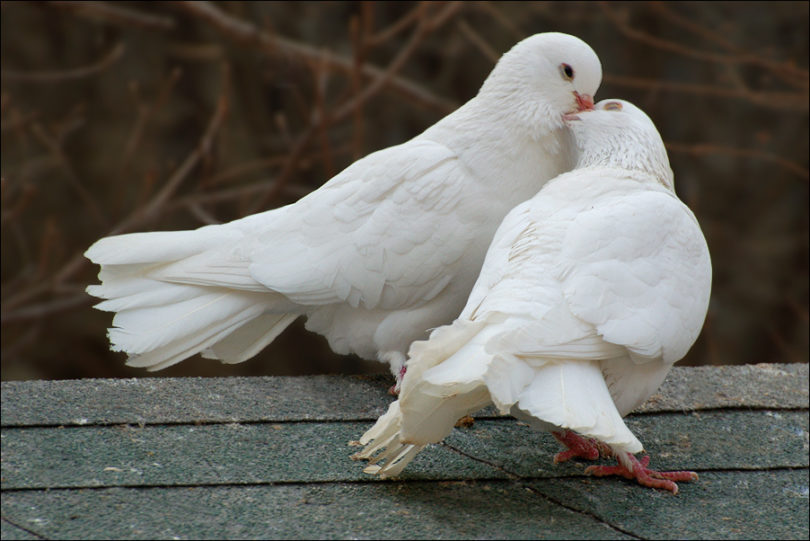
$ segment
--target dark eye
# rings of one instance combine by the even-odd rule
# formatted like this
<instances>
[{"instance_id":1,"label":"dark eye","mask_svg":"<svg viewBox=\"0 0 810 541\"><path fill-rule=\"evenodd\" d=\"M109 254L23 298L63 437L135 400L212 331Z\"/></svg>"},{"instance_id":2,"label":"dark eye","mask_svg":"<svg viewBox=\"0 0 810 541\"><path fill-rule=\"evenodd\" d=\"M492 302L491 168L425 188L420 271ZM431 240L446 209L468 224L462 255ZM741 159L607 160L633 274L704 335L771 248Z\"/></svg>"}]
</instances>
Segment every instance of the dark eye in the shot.
<instances>
[{"instance_id":1,"label":"dark eye","mask_svg":"<svg viewBox=\"0 0 810 541\"><path fill-rule=\"evenodd\" d=\"M574 69L568 64L564 63L560 65L560 71L563 78L567 80L573 80L574 76Z\"/></svg>"},{"instance_id":2,"label":"dark eye","mask_svg":"<svg viewBox=\"0 0 810 541\"><path fill-rule=\"evenodd\" d=\"M603 109L605 110L612 111L621 111L623 108L622 104L618 102L609 102L604 105Z\"/></svg>"}]
</instances>

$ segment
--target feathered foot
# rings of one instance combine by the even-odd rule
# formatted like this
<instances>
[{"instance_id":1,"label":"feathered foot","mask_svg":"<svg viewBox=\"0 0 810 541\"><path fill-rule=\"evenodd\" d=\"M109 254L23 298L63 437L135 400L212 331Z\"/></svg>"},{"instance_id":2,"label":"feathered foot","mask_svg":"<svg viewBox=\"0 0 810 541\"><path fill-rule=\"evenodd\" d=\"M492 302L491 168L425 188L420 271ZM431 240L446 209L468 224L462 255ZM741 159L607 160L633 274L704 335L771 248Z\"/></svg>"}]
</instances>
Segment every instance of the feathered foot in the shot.
<instances>
[{"instance_id":1,"label":"feathered foot","mask_svg":"<svg viewBox=\"0 0 810 541\"><path fill-rule=\"evenodd\" d=\"M681 471L659 472L648 468L650 457L645 455L640 461L630 453L623 453L617 456L620 463L616 466L589 466L584 473L599 476L619 475L629 479L634 479L643 486L668 490L674 494L678 494L678 486L674 481L690 482L698 479L697 473L689 471Z\"/></svg>"},{"instance_id":2,"label":"feathered foot","mask_svg":"<svg viewBox=\"0 0 810 541\"><path fill-rule=\"evenodd\" d=\"M607 444L590 438L583 437L570 430L566 430L561 432L552 432L552 435L560 442L565 445L568 449L555 455L553 460L556 465L574 458L583 458L589 460L595 460L601 457L609 457L613 456L613 452Z\"/></svg>"}]
</instances>

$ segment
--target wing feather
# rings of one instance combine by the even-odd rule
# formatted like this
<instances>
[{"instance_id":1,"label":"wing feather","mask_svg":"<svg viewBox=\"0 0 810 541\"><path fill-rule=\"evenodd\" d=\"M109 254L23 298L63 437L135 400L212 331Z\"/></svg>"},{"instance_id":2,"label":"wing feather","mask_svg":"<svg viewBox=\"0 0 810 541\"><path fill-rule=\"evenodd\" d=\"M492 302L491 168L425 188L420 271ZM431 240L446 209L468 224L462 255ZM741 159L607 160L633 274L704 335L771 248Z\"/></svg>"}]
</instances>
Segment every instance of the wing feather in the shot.
<instances>
[{"instance_id":1,"label":"wing feather","mask_svg":"<svg viewBox=\"0 0 810 541\"><path fill-rule=\"evenodd\" d=\"M453 225L453 213L466 179L466 175L455 154L443 145L429 141L417 140L377 152L355 163L320 189L296 204L296 214L262 234L250 255L250 273L256 281L300 304L321 305L343 302L369 309L395 309L430 300L438 293L436 285L447 281L470 243L458 240L461 224Z\"/></svg>"},{"instance_id":2,"label":"wing feather","mask_svg":"<svg viewBox=\"0 0 810 541\"><path fill-rule=\"evenodd\" d=\"M708 249L698 223L689 209L672 194L662 191L641 191L619 197L578 215L572 223L562 244L560 260L555 273L561 280L564 294L571 310L576 316L593 325L606 341L626 347L641 359L660 359L670 364L683 357L697 337L703 324L710 291L711 266Z\"/></svg>"}]
</instances>

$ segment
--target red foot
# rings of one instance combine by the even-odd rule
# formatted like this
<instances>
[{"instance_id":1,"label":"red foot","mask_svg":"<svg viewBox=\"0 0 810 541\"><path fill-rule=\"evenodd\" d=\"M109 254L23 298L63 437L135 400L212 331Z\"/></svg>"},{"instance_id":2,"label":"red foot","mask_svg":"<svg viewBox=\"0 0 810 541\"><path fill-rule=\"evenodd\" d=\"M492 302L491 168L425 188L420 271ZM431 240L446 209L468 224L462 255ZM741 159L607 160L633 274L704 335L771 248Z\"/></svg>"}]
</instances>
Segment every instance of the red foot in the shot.
<instances>
[{"instance_id":1,"label":"red foot","mask_svg":"<svg viewBox=\"0 0 810 541\"><path fill-rule=\"evenodd\" d=\"M406 367L404 364L400 369L395 379L396 380L395 384L389 388L388 393L393 396L398 396L401 388L402 381L405 375L406 371Z\"/></svg>"},{"instance_id":2,"label":"red foot","mask_svg":"<svg viewBox=\"0 0 810 541\"><path fill-rule=\"evenodd\" d=\"M600 456L609 457L614 455L609 446L597 440L583 437L570 430L566 430L562 432L552 432L553 436L569 449L561 452L555 455L553 460L555 464L558 464L574 458L583 458L589 460L597 460Z\"/></svg>"},{"instance_id":3,"label":"red foot","mask_svg":"<svg viewBox=\"0 0 810 541\"><path fill-rule=\"evenodd\" d=\"M648 469L650 457L645 455L639 462L631 453L625 453L626 456L619 460L620 464L616 466L589 466L584 473L599 476L619 475L629 479L634 479L643 486L668 490L674 494L678 494L678 485L673 481L680 481L687 482L699 479L697 473L689 471L679 471L661 472Z\"/></svg>"}]
</instances>

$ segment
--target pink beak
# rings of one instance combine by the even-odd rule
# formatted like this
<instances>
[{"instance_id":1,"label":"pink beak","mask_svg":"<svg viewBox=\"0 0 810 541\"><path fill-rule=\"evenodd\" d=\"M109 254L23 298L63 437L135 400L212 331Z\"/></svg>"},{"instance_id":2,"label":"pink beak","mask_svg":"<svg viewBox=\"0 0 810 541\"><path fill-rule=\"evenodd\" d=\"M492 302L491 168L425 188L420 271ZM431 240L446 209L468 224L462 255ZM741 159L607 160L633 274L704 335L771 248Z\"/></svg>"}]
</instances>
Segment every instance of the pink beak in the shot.
<instances>
[{"instance_id":1,"label":"pink beak","mask_svg":"<svg viewBox=\"0 0 810 541\"><path fill-rule=\"evenodd\" d=\"M594 102L592 96L586 94L582 94L582 95L575 91L574 93L577 105L577 111L594 110Z\"/></svg>"}]
</instances>

